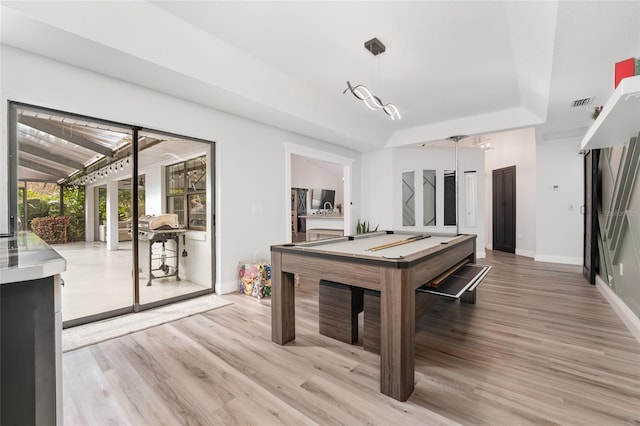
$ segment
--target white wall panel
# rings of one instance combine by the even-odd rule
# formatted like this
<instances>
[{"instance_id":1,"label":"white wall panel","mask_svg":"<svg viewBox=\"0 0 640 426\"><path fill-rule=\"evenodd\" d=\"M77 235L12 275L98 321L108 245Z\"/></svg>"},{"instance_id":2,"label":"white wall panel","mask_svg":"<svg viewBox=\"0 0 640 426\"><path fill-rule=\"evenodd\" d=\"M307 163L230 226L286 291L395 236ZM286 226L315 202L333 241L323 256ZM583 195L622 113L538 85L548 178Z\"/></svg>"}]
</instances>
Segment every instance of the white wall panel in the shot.
<instances>
[{"instance_id":1,"label":"white wall panel","mask_svg":"<svg viewBox=\"0 0 640 426\"><path fill-rule=\"evenodd\" d=\"M217 255L216 280L218 291L236 291L237 264L240 260L269 257L271 245L285 242L290 213L286 208L290 194L285 189L285 166L284 143L289 142L358 159L359 153L325 142L312 139L198 105L171 96L4 45L0 45L2 59L0 72L1 116L7 118L7 101L11 100L143 127L216 142L216 251ZM7 132L0 132L0 161L6 165ZM7 225L7 209L0 209L0 224ZM7 188L7 175L0 173L0 187ZM7 205L7 193L0 191L0 205Z\"/></svg>"}]
</instances>

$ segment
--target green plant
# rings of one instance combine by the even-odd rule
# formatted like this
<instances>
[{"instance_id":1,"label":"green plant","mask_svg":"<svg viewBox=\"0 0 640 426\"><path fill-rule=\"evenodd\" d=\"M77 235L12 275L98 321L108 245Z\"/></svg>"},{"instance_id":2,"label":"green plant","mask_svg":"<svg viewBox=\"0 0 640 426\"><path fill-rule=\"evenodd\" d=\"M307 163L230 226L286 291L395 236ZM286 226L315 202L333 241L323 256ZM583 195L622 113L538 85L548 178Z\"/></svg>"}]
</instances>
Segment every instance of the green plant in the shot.
<instances>
[{"instance_id":1,"label":"green plant","mask_svg":"<svg viewBox=\"0 0 640 426\"><path fill-rule=\"evenodd\" d=\"M358 235L361 234L372 232L376 232L378 229L379 225L376 225L375 229L371 230L370 227L370 223L366 221L362 221L358 219L356 228L356 232Z\"/></svg>"},{"instance_id":2,"label":"green plant","mask_svg":"<svg viewBox=\"0 0 640 426\"><path fill-rule=\"evenodd\" d=\"M34 218L31 222L31 228L33 232L49 244L58 244L67 242L67 232L70 222L70 218L66 216L58 216L56 217L42 217Z\"/></svg>"},{"instance_id":3,"label":"green plant","mask_svg":"<svg viewBox=\"0 0 640 426\"><path fill-rule=\"evenodd\" d=\"M39 198L29 198L27 201L27 214L29 218L42 217L49 215L51 205L48 200ZM23 208L24 207L20 206L22 214Z\"/></svg>"},{"instance_id":4,"label":"green plant","mask_svg":"<svg viewBox=\"0 0 640 426\"><path fill-rule=\"evenodd\" d=\"M98 219L101 224L103 224L106 219L106 205L107 207L106 198L106 188L99 188L98 193Z\"/></svg>"},{"instance_id":5,"label":"green plant","mask_svg":"<svg viewBox=\"0 0 640 426\"><path fill-rule=\"evenodd\" d=\"M85 237L85 191L83 187L71 186L64 186L64 215L70 217L70 223L68 233L68 241L84 241Z\"/></svg>"}]
</instances>

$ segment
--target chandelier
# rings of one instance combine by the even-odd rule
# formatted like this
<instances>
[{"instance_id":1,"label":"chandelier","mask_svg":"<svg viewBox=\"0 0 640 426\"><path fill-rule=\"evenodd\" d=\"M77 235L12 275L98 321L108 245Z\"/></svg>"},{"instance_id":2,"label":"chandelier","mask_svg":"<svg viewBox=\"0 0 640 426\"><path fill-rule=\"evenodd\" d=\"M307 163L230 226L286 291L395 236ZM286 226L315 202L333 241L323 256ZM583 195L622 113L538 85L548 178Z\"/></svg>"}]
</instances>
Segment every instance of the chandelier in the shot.
<instances>
[{"instance_id":1,"label":"chandelier","mask_svg":"<svg viewBox=\"0 0 640 426\"><path fill-rule=\"evenodd\" d=\"M343 90L343 95L349 91L358 99L364 102L367 107L372 110L378 110L382 109L392 120L401 119L400 114L396 106L390 103L384 104L380 98L372 94L368 88L362 84L353 86L347 80L347 89ZM364 47L374 56L385 52L386 48L383 43L376 38L374 38L364 43Z\"/></svg>"},{"instance_id":2,"label":"chandelier","mask_svg":"<svg viewBox=\"0 0 640 426\"><path fill-rule=\"evenodd\" d=\"M352 86L348 80L347 83L347 89L343 90L343 94L349 91L358 99L363 101L368 108L372 110L377 110L382 109L386 114L390 116L392 120L401 119L400 114L396 106L390 103L384 104L379 97L373 95L367 87L363 85Z\"/></svg>"}]
</instances>

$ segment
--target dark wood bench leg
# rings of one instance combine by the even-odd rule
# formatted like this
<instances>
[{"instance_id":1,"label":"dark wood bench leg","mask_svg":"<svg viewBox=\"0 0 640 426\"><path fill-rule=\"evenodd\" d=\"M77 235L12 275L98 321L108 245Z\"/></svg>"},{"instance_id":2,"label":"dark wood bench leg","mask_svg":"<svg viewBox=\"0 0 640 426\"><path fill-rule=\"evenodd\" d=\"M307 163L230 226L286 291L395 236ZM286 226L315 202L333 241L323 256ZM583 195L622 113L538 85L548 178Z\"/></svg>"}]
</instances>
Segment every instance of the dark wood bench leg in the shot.
<instances>
[{"instance_id":1,"label":"dark wood bench leg","mask_svg":"<svg viewBox=\"0 0 640 426\"><path fill-rule=\"evenodd\" d=\"M351 344L355 343L358 339L358 315L363 309L363 289L329 281L321 280L319 286L319 333L326 336Z\"/></svg>"},{"instance_id":2,"label":"dark wood bench leg","mask_svg":"<svg viewBox=\"0 0 640 426\"><path fill-rule=\"evenodd\" d=\"M460 302L462 303L475 304L476 302L476 294L477 288L475 288L471 291L467 291L462 294L460 298Z\"/></svg>"}]
</instances>

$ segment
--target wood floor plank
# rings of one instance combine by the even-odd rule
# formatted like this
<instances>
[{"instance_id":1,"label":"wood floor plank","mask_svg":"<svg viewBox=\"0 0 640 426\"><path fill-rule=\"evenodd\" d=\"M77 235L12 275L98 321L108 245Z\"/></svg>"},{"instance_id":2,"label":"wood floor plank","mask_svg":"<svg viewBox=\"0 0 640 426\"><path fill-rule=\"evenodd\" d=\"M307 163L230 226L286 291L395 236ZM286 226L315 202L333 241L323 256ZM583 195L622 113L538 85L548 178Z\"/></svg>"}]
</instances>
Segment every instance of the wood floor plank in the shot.
<instances>
[{"instance_id":1,"label":"wood floor plank","mask_svg":"<svg viewBox=\"0 0 640 426\"><path fill-rule=\"evenodd\" d=\"M108 380L103 374L89 350L75 353L64 359L63 370L64 385L63 390L65 407L69 401L73 408L63 411L68 416L65 422L69 424L88 425L100 424L105 425L113 425L124 424L131 419L136 419L123 409L114 391L110 386Z\"/></svg>"},{"instance_id":2,"label":"wood floor plank","mask_svg":"<svg viewBox=\"0 0 640 426\"><path fill-rule=\"evenodd\" d=\"M578 267L535 262L530 258L488 251L488 257L477 262L494 266L478 290L475 306L438 300L416 326L416 357L415 390L407 402L400 402L379 393L380 356L362 349L362 338L353 346L318 334L318 285L303 279L296 289L296 340L282 347L271 342L271 299L258 300L242 295L225 295L235 304L64 354L64 418L67 425L172 425L189 424L212 425L263 424L498 425L595 425L640 424L640 346L595 287L585 282Z\"/></svg>"}]
</instances>

